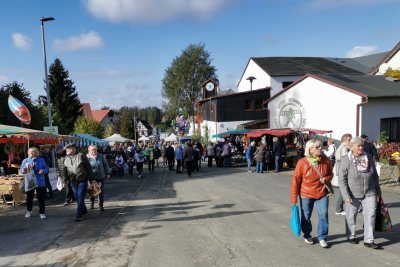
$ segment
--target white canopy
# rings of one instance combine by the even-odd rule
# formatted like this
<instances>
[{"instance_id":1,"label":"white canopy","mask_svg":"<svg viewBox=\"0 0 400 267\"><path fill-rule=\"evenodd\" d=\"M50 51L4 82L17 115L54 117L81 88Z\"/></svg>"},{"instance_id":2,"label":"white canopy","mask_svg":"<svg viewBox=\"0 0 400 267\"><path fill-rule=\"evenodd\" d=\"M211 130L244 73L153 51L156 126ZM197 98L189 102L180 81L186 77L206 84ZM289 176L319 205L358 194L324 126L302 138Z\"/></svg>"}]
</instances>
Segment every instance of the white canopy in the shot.
<instances>
[{"instance_id":1,"label":"white canopy","mask_svg":"<svg viewBox=\"0 0 400 267\"><path fill-rule=\"evenodd\" d=\"M166 138L165 139L166 142L173 142L177 141L177 137L178 138L174 133L170 133L172 134L170 135Z\"/></svg>"},{"instance_id":2,"label":"white canopy","mask_svg":"<svg viewBox=\"0 0 400 267\"><path fill-rule=\"evenodd\" d=\"M139 138L138 141L148 141L151 139L147 138L149 137L143 136Z\"/></svg>"},{"instance_id":3,"label":"white canopy","mask_svg":"<svg viewBox=\"0 0 400 267\"><path fill-rule=\"evenodd\" d=\"M122 136L121 135L116 133L116 134L111 135L111 136L104 139L105 140L111 142L122 142L120 143L126 142L130 142L131 140Z\"/></svg>"}]
</instances>

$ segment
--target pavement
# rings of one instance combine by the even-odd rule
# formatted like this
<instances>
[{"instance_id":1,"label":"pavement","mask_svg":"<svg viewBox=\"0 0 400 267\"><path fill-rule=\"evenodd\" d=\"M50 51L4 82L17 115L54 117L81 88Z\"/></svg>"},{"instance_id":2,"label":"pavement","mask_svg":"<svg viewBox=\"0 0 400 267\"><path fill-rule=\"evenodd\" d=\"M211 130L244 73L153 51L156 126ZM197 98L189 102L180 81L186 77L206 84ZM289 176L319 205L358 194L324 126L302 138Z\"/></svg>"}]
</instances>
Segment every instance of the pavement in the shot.
<instances>
[{"instance_id":1,"label":"pavement","mask_svg":"<svg viewBox=\"0 0 400 267\"><path fill-rule=\"evenodd\" d=\"M47 220L39 219L37 203L34 203L33 217L25 219L25 204L16 207L0 205L0 266L211 266L263 266L250 263L249 255L241 259L239 248L246 235L254 237L256 255L251 260L259 263L267 260L266 256L274 257L259 248L272 250L275 254L275 266L284 266L280 262L285 259L287 265L292 265L290 260L277 253L286 251L274 241L268 242L268 238L287 244L281 235L276 236L270 227L271 223L282 230L288 231L286 224L282 225L282 219L288 221L287 214L288 198L288 188L293 170L285 170L279 174L266 173L259 175L252 173L247 173L245 168L207 168L203 166L202 170L194 175L194 179L187 179L185 174L179 176L165 168L156 168L154 173L145 172L142 178L126 176L121 179L113 177L105 182L105 211L101 212L96 205L94 210L90 210L84 221L75 223L72 219L75 215L76 205L63 206L64 200L64 192L54 192L52 199L47 200L46 207ZM388 203L393 203L392 220L400 220L397 198L400 186L386 181L382 183L382 190L386 193ZM393 254L389 245L399 242L398 233L396 239L384 242L389 246L386 255L390 261L384 265L393 266L389 259L393 259ZM209 230L214 227L211 239L217 241L216 245L204 236L204 228ZM239 197L247 197L244 193L255 197L252 203L239 202ZM210 259L197 259L199 251L207 250ZM331 221L332 225L342 225L340 216L334 216ZM257 181L264 185L254 184L252 189L243 183L243 179L252 183ZM265 187L269 181L275 181L277 188ZM235 226L236 218L248 219ZM237 240L229 246L221 240ZM267 216L272 214L276 216L284 214L284 218ZM240 189L229 189L228 184ZM395 224L395 234L398 230L399 224ZM270 231L261 237L260 232ZM167 254L175 248L178 252ZM346 249L338 253L350 253ZM240 227L244 232L239 237ZM221 179L221 186L215 183ZM259 217L267 211L266 217ZM218 245L223 242L222 251ZM369 258L365 255L364 259L367 263ZM321 266L335 266L328 264L321 264ZM194 259L198 260L198 264L193 264ZM218 257L212 253L222 253ZM275 220L263 225L270 219ZM379 235L387 238L386 233ZM272 190L266 194L265 190ZM258 232L252 233L255 228ZM272 248L272 243L277 246ZM341 226L338 232L342 232Z\"/></svg>"}]
</instances>

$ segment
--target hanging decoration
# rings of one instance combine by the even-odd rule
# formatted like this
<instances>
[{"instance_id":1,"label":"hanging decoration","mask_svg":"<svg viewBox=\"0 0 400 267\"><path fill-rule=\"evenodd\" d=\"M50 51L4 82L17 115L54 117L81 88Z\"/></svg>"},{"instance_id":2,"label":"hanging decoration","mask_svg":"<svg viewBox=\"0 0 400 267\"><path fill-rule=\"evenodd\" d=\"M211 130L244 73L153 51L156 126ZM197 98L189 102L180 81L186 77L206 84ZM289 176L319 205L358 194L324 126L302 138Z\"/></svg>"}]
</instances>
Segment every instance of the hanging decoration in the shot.
<instances>
[{"instance_id":1,"label":"hanging decoration","mask_svg":"<svg viewBox=\"0 0 400 267\"><path fill-rule=\"evenodd\" d=\"M189 133L190 125L190 121L189 119L185 119L183 115L180 115L176 116L175 120L172 121L172 125L174 125L177 132L178 132L179 136L184 136Z\"/></svg>"},{"instance_id":2,"label":"hanging decoration","mask_svg":"<svg viewBox=\"0 0 400 267\"><path fill-rule=\"evenodd\" d=\"M9 96L8 101L8 105L12 113L23 123L27 125L29 125L31 121L31 117L30 113L28 109L22 102L10 95Z\"/></svg>"}]
</instances>

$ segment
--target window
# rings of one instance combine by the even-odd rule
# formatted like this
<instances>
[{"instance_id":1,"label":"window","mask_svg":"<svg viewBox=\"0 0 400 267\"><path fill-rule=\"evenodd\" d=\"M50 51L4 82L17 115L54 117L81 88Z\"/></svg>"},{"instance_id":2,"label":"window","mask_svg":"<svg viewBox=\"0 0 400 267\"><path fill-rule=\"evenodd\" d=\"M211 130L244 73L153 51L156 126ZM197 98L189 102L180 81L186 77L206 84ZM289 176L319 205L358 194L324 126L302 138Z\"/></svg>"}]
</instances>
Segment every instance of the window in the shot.
<instances>
[{"instance_id":1,"label":"window","mask_svg":"<svg viewBox=\"0 0 400 267\"><path fill-rule=\"evenodd\" d=\"M253 110L253 100L249 99L246 99L245 102L245 110Z\"/></svg>"},{"instance_id":2,"label":"window","mask_svg":"<svg viewBox=\"0 0 400 267\"><path fill-rule=\"evenodd\" d=\"M256 99L255 102L254 106L255 110L261 110L262 108L263 99Z\"/></svg>"},{"instance_id":3,"label":"window","mask_svg":"<svg viewBox=\"0 0 400 267\"><path fill-rule=\"evenodd\" d=\"M389 141L392 142L400 142L400 118L398 117L394 117L396 118L385 118L381 119L380 128L380 132L385 131L387 136L389 137Z\"/></svg>"},{"instance_id":4,"label":"window","mask_svg":"<svg viewBox=\"0 0 400 267\"><path fill-rule=\"evenodd\" d=\"M290 81L284 81L286 82L282 82L282 88L284 88L288 86L294 82Z\"/></svg>"}]
</instances>

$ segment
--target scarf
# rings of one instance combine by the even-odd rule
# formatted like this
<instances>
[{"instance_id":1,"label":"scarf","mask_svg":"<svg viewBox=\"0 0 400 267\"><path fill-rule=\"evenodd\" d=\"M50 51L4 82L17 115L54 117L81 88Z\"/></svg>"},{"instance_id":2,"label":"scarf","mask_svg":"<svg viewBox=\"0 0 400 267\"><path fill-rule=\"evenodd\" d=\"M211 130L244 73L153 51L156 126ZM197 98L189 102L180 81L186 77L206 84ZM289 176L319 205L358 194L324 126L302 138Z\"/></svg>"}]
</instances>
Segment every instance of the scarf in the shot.
<instances>
[{"instance_id":1,"label":"scarf","mask_svg":"<svg viewBox=\"0 0 400 267\"><path fill-rule=\"evenodd\" d=\"M349 151L348 155L350 160L355 166L358 172L368 172L369 169L368 168L369 165L368 158L367 154L364 152L359 156L358 157L352 154L352 151Z\"/></svg>"},{"instance_id":2,"label":"scarf","mask_svg":"<svg viewBox=\"0 0 400 267\"><path fill-rule=\"evenodd\" d=\"M92 159L97 160L97 154L94 156L89 153L88 152L87 157Z\"/></svg>"},{"instance_id":3,"label":"scarf","mask_svg":"<svg viewBox=\"0 0 400 267\"><path fill-rule=\"evenodd\" d=\"M314 166L318 164L319 158L320 157L313 157L309 156L311 157L307 157L307 159L311 165L312 166Z\"/></svg>"}]
</instances>

